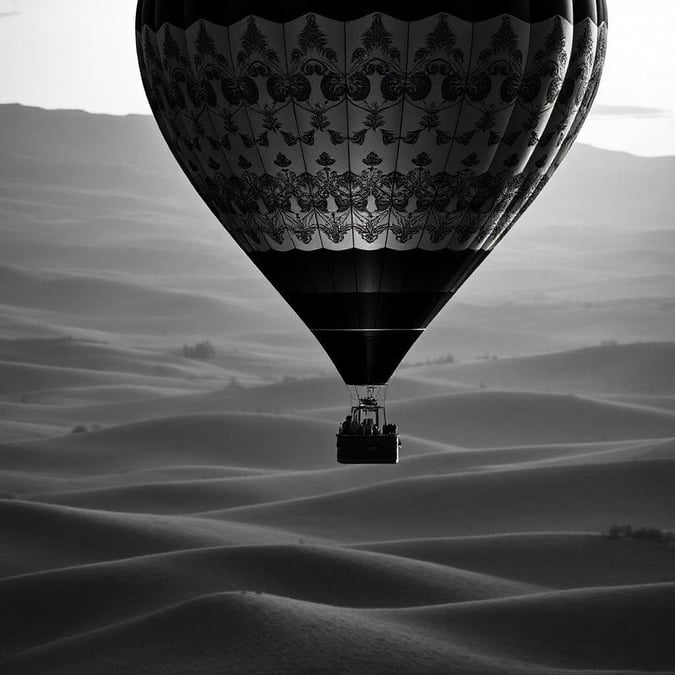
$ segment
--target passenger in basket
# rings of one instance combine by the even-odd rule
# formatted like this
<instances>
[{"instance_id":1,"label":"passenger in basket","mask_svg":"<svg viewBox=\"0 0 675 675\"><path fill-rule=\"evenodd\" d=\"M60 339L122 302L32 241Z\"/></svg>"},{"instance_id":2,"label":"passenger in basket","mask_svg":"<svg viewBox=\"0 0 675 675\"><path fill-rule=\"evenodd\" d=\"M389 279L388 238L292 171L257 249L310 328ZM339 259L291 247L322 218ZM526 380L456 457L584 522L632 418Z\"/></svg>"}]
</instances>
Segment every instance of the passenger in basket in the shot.
<instances>
[{"instance_id":1,"label":"passenger in basket","mask_svg":"<svg viewBox=\"0 0 675 675\"><path fill-rule=\"evenodd\" d=\"M338 435L347 435L351 433L351 425L352 419L351 415L347 415L344 420L341 424L339 428Z\"/></svg>"}]
</instances>

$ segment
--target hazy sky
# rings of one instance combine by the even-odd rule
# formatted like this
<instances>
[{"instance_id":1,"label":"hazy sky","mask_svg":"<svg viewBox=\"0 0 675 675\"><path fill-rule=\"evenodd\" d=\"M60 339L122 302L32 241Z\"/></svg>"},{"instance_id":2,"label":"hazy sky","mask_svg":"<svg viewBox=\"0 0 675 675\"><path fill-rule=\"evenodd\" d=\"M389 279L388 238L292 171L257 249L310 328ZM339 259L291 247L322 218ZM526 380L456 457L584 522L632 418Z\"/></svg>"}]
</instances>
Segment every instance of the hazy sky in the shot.
<instances>
[{"instance_id":1,"label":"hazy sky","mask_svg":"<svg viewBox=\"0 0 675 675\"><path fill-rule=\"evenodd\" d=\"M0 0L0 102L16 102L48 108L73 108L117 114L149 112L137 71L134 37L135 0ZM647 155L675 155L675 93L672 49L675 42L675 0L608 0L610 19L610 40L608 60L596 107L583 132L582 140L603 147Z\"/></svg>"}]
</instances>

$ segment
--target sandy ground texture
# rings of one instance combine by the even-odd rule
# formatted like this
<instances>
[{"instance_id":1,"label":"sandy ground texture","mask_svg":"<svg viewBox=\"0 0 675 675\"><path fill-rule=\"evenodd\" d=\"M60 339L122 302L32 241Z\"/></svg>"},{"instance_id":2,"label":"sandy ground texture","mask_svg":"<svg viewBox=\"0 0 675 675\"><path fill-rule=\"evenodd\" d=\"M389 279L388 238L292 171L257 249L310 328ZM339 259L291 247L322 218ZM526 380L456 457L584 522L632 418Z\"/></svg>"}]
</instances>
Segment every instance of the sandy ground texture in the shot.
<instances>
[{"instance_id":1,"label":"sandy ground texture","mask_svg":"<svg viewBox=\"0 0 675 675\"><path fill-rule=\"evenodd\" d=\"M294 410L268 413L235 410L176 414L176 408L228 406L226 393L147 388L133 401L100 399L100 388L51 382L48 399L13 405L23 409L22 425L52 425L53 432L0 445L0 671L19 674L166 673L484 673L667 672L675 669L675 548L666 544L605 536L611 524L675 528L675 412L644 397L631 403L593 394L574 395L514 389L462 391L460 383L448 393L419 397L416 390L426 372L413 370L397 384L402 397L390 406L405 431L400 465L345 467L335 464L333 442L341 390L332 399L324 378L247 388L237 402L278 396ZM560 361L586 360L587 352L537 357L541 380L551 381ZM655 369L671 352L663 344L639 346L644 364L652 353ZM89 413L103 427L75 433L58 432ZM602 361L624 358L619 348L607 347L598 355ZM516 360L499 362L500 373L522 372ZM450 366L434 370L434 379L454 377ZM146 405L148 418L121 422L125 408L141 419ZM472 372L469 364L461 364L457 382ZM675 392L661 384L659 398ZM608 385L599 368L598 388ZM486 365L475 364L481 378Z\"/></svg>"}]
</instances>

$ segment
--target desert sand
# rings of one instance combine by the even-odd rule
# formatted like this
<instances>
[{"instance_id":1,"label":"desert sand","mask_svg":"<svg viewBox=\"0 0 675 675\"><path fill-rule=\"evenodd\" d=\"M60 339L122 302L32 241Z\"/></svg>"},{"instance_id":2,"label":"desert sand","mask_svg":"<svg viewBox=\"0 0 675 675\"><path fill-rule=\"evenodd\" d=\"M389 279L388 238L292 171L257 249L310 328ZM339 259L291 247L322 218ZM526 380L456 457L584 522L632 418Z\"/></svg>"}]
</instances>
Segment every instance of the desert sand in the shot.
<instances>
[{"instance_id":1,"label":"desert sand","mask_svg":"<svg viewBox=\"0 0 675 675\"><path fill-rule=\"evenodd\" d=\"M174 165L150 119L0 106L0 487L0 673L11 675L206 675L228 673L546 674L675 672L675 545L607 534L612 525L675 530L675 242L671 227L673 158L643 159L580 146L520 226L453 300L406 358L390 387L387 411L402 431L401 462L395 466L341 466L335 463L335 433L350 404L346 389L309 333L222 231ZM210 341L216 353L198 360L182 347ZM604 172L592 187L578 177L599 166ZM641 200L646 185L660 199ZM573 183L578 200L564 198ZM601 218L591 209L601 200Z\"/></svg>"}]
</instances>

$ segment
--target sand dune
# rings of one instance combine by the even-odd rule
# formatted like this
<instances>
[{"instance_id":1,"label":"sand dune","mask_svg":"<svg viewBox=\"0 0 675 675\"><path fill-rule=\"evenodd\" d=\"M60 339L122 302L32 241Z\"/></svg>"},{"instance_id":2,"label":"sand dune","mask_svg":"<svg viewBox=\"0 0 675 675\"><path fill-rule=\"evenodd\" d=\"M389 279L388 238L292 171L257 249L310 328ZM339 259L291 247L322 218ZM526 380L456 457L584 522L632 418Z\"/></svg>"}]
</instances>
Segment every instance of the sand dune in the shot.
<instances>
[{"instance_id":1,"label":"sand dune","mask_svg":"<svg viewBox=\"0 0 675 675\"><path fill-rule=\"evenodd\" d=\"M103 403L102 399L109 393L110 398L116 397L117 387L121 396L125 385L102 384L85 387L70 386L62 390L43 389L22 393L22 400L39 403L57 403L64 409L60 410L46 408L30 411L17 409L7 413L20 417L23 413L32 420L37 416L50 421L74 424L83 421L105 425L125 423L161 417L178 416L195 413L219 413L225 411L272 412L293 412L314 417L314 408L331 408L330 418L336 427L350 409L350 399L344 384L336 377L285 378L277 383L252 386L240 386L239 377L233 386L231 378L233 372L217 368L210 372L222 382L215 382L207 378L191 377L181 380L166 380L152 379L159 393L152 398L145 398L154 388L138 384L130 388L130 397L146 399L141 407L135 400L122 400ZM390 401L410 399L422 394L445 393L454 389L446 385L430 385L399 377L390 393ZM176 391L170 387L183 387L187 392L168 395ZM77 402L78 397L88 397L92 395L86 402ZM103 372L101 378L104 382L108 374ZM227 358L225 364L234 365Z\"/></svg>"},{"instance_id":2,"label":"sand dune","mask_svg":"<svg viewBox=\"0 0 675 675\"><path fill-rule=\"evenodd\" d=\"M0 469L77 474L81 475L144 469L160 465L164 467L195 463L273 469L307 469L335 466L334 448L335 426L327 422L290 416L256 415L244 413L225 413L221 415L194 415L141 422L80 434L74 434L46 441L3 446L0 456Z\"/></svg>"},{"instance_id":3,"label":"sand dune","mask_svg":"<svg viewBox=\"0 0 675 675\"><path fill-rule=\"evenodd\" d=\"M405 465L401 469L401 474L408 476L434 475L482 468L489 469L502 467L523 468L540 466L593 464L638 459L675 459L675 443L673 439L660 439L641 441L617 441L590 443L549 444L475 449L462 449L446 448L445 451L431 454L422 454L404 458Z\"/></svg>"},{"instance_id":4,"label":"sand dune","mask_svg":"<svg viewBox=\"0 0 675 675\"><path fill-rule=\"evenodd\" d=\"M489 446L598 441L675 435L675 416L667 410L560 395L489 391L418 398L425 386L400 377L389 407L390 417L398 421L404 434L459 445L484 447ZM270 411L295 410L337 422L347 409L347 398L342 388L334 378L311 379L291 380L261 387L227 387L218 391L180 396L158 395L141 407L132 400L98 405L67 405L63 410L47 409L39 410L19 409L7 413L17 421L32 419L38 413L45 422L72 426L79 423L109 424L170 415L228 410ZM87 396L87 387L127 386L137 381L139 397L151 394L144 387L167 387L166 394L174 387L202 387L209 385L209 376L198 373L178 379L167 372L166 377L129 375L121 377L116 373L79 370L5 363L5 394L21 394L27 402L69 403L68 396ZM217 368L205 371L226 381L229 374ZM105 389L93 389L94 399L106 396ZM50 391L59 387L76 391L56 391L51 399ZM332 407L314 412L312 408L321 408L327 404ZM312 397L312 388L316 388L316 396Z\"/></svg>"},{"instance_id":5,"label":"sand dune","mask_svg":"<svg viewBox=\"0 0 675 675\"><path fill-rule=\"evenodd\" d=\"M596 393L647 394L674 394L674 384L671 374L675 367L675 343L648 344L608 345L554 354L507 359L476 361L471 363L437 364L406 369L405 376L436 382L446 382L474 387L481 385L494 389L513 389L535 391L567 392L581 394Z\"/></svg>"},{"instance_id":6,"label":"sand dune","mask_svg":"<svg viewBox=\"0 0 675 675\"><path fill-rule=\"evenodd\" d=\"M665 459L672 458L675 454L675 439L665 440L659 443L654 444L654 446L644 448L644 450L640 452L640 457L644 459Z\"/></svg>"},{"instance_id":7,"label":"sand dune","mask_svg":"<svg viewBox=\"0 0 675 675\"><path fill-rule=\"evenodd\" d=\"M596 442L670 437L675 436L675 414L671 411L647 408L572 395L508 391L474 391L476 392L421 397L403 401L394 401L387 407L389 419L397 422L402 434L453 445L474 448ZM334 419L342 412L336 408L313 411L311 415L325 419Z\"/></svg>"},{"instance_id":8,"label":"sand dune","mask_svg":"<svg viewBox=\"0 0 675 675\"><path fill-rule=\"evenodd\" d=\"M675 396L656 396L648 395L640 396L618 395L614 396L603 397L608 400L651 408L664 409L664 410L675 411Z\"/></svg>"},{"instance_id":9,"label":"sand dune","mask_svg":"<svg viewBox=\"0 0 675 675\"><path fill-rule=\"evenodd\" d=\"M48 672L58 674L137 672L152 654L153 669L178 675L220 673L225 666L232 673L312 672L317 673L564 673L573 671L549 668L561 664L574 668L582 659L600 670L625 663L634 668L667 669L672 662L673 648L671 637L673 584L606 590L580 591L407 610L353 610L254 593L230 593L209 595L97 631L92 631L26 651L1 663L15 674ZM651 620L641 623L635 617L651 607ZM488 636L496 631L501 637L490 643ZM594 645L602 645L603 651L593 651Z\"/></svg>"},{"instance_id":10,"label":"sand dune","mask_svg":"<svg viewBox=\"0 0 675 675\"><path fill-rule=\"evenodd\" d=\"M482 573L558 589L568 589L601 586L675 582L675 551L666 547L630 540L611 540L599 534L539 533L407 540L363 544L356 547L451 566Z\"/></svg>"},{"instance_id":11,"label":"sand dune","mask_svg":"<svg viewBox=\"0 0 675 675\"><path fill-rule=\"evenodd\" d=\"M92 405L122 402L129 403L136 403L140 401L152 401L166 397L175 397L185 394L185 389L181 388L135 385L97 385L85 387L76 387L40 390L21 394L21 401L41 405L55 405L72 407L88 407Z\"/></svg>"},{"instance_id":12,"label":"sand dune","mask_svg":"<svg viewBox=\"0 0 675 675\"><path fill-rule=\"evenodd\" d=\"M341 549L310 546L211 548L151 556L10 578L0 582L0 629L4 637L0 657L85 631L108 625L204 595L239 590L268 593L343 607L407 607L511 596L542 591L539 587L388 555ZM92 605L92 597L100 599Z\"/></svg>"},{"instance_id":13,"label":"sand dune","mask_svg":"<svg viewBox=\"0 0 675 675\"><path fill-rule=\"evenodd\" d=\"M523 268L522 251L510 234L474 274L451 302L439 314L410 352L408 363L418 363L450 354L462 362L496 356L500 359L537 354L547 354L585 348L613 339L626 343L645 342L673 342L675 338L672 325L673 300L661 298L630 298L588 303L581 296L572 300L547 297L542 280L548 277L549 270L534 271L531 267ZM514 272L529 278L530 287L517 291L508 291L509 282ZM578 246L567 251L565 265L580 254ZM558 255L552 253L550 263L554 269L560 265ZM630 265L630 256L636 256L635 248L626 251L625 265ZM674 254L668 253L664 257L670 258L670 270L675 265ZM596 254L588 265L601 264ZM575 268L574 274L584 274L584 267ZM523 246L533 245L531 240L521 242ZM611 263L616 270L618 263L616 259ZM538 264L534 254L530 262ZM607 251L601 244L598 250Z\"/></svg>"},{"instance_id":14,"label":"sand dune","mask_svg":"<svg viewBox=\"0 0 675 675\"><path fill-rule=\"evenodd\" d=\"M318 405L337 407L334 427L349 409L350 402L344 385L335 377L298 379L289 378L277 383L247 387L232 383L225 370L221 370L222 383L195 380L187 381L186 386L194 389L175 396L159 396L147 401L141 407L132 401L122 401L98 405L94 404L70 406L68 410L56 411L43 410L41 414L47 417L53 416L57 419L85 419L107 425L125 423L163 417L182 416L190 414L219 413L225 411L248 412L274 412L286 411L303 413ZM419 388L420 384L414 383L413 387Z\"/></svg>"},{"instance_id":15,"label":"sand dune","mask_svg":"<svg viewBox=\"0 0 675 675\"><path fill-rule=\"evenodd\" d=\"M422 385L400 378L389 406L390 418L397 421L404 435L438 442L471 447L486 447L636 439L675 435L675 412L666 410L601 400L541 393L487 391L419 397ZM303 414L330 420L335 428L348 408L348 400L343 387L333 378L309 378L247 388L227 386L217 391L177 396L158 396L140 406L134 401L103 404L64 406L62 410L47 407L41 410L17 409L11 412L17 422L39 415L44 422L73 426L80 423L109 425L115 423L190 413L206 413L226 410L261 411L299 411ZM6 395L21 394L28 401L50 402L48 392L55 388L71 388L133 385L142 387L193 388L213 386L211 380L196 376L188 378L156 377L5 363L2 367L7 376L3 381ZM213 373L227 382L228 372L215 369ZM316 386L316 396L312 397L312 388Z\"/></svg>"},{"instance_id":16,"label":"sand dune","mask_svg":"<svg viewBox=\"0 0 675 675\"><path fill-rule=\"evenodd\" d=\"M200 519L174 517L109 513L35 504L16 500L0 500L0 532L2 532L3 554L0 560L0 577L149 554L154 553L209 546L297 543L299 535L272 528L261 528L235 523L222 523ZM315 540L310 537L304 537L309 543Z\"/></svg>"},{"instance_id":17,"label":"sand dune","mask_svg":"<svg viewBox=\"0 0 675 675\"><path fill-rule=\"evenodd\" d=\"M50 222L49 217L27 208L20 212L10 209L12 221L25 227L41 227L40 237L13 232L14 246L11 264L22 267L49 269L55 272L102 272L111 277L128 275L136 280L156 284L159 277L166 276L174 280L169 288L195 291L219 289L223 292L231 291L234 284L221 274L224 264L243 276L246 272L246 259L238 260L220 233L214 227L212 241L200 235L190 238L177 236L175 230L167 231L167 220L189 222L190 218L182 218L180 213L157 212L133 213L100 213L96 215L84 212L70 222L62 224L61 237L49 236L46 225ZM129 231L142 217L145 227L131 236ZM264 279L251 279L250 286L265 283ZM220 238L221 246L212 246L215 238Z\"/></svg>"},{"instance_id":18,"label":"sand dune","mask_svg":"<svg viewBox=\"0 0 675 675\"><path fill-rule=\"evenodd\" d=\"M122 511L130 513L186 514L282 500L290 498L316 495L335 487L335 479L331 475L309 476L298 474L290 476L250 476L230 478L151 483L120 487L62 491L50 494L34 494L29 498L33 501L106 511ZM339 480L337 485L345 485Z\"/></svg>"},{"instance_id":19,"label":"sand dune","mask_svg":"<svg viewBox=\"0 0 675 675\"><path fill-rule=\"evenodd\" d=\"M36 675L48 669L54 675L102 675L115 672L137 672L151 655L156 671L177 675L206 675L224 672L223 668L232 673L276 673L280 672L347 673L461 672L482 673L498 671L488 661L419 635L413 643L406 631L353 610L341 609L264 595L238 593L207 596L100 631L84 634L24 653L0 663L13 673Z\"/></svg>"},{"instance_id":20,"label":"sand dune","mask_svg":"<svg viewBox=\"0 0 675 675\"><path fill-rule=\"evenodd\" d=\"M666 437L675 436L675 415L667 411L656 411L564 395L485 391L468 394L430 397L392 404L389 411L390 417L398 422L401 429L413 435L469 447L491 447L509 445L527 445L547 443L587 442Z\"/></svg>"},{"instance_id":21,"label":"sand dune","mask_svg":"<svg viewBox=\"0 0 675 675\"><path fill-rule=\"evenodd\" d=\"M672 627L675 621L675 582L621 587L565 591L503 600L492 600L441 607L403 610L386 616L440 637L449 634L466 646L507 659L518 659L551 667L575 668L582 664L589 669L670 670L675 660L675 643L672 638Z\"/></svg>"},{"instance_id":22,"label":"sand dune","mask_svg":"<svg viewBox=\"0 0 675 675\"><path fill-rule=\"evenodd\" d=\"M170 377L178 379L192 379L207 378L222 374L221 370L208 362L188 359L155 350L116 346L108 343L70 338L63 339L26 339L0 340L0 359L4 361L99 371L110 371L157 377Z\"/></svg>"},{"instance_id":23,"label":"sand dune","mask_svg":"<svg viewBox=\"0 0 675 675\"><path fill-rule=\"evenodd\" d=\"M38 439L55 437L67 432L65 427L52 424L48 424L35 422L28 422L0 419L0 443L9 443L17 441L23 441L27 439Z\"/></svg>"},{"instance_id":24,"label":"sand dune","mask_svg":"<svg viewBox=\"0 0 675 675\"><path fill-rule=\"evenodd\" d=\"M387 539L542 531L603 531L613 523L636 522L667 528L675 525L675 492L671 489L675 475L675 460L655 460L588 465L506 470L399 480L322 496L227 510L205 514L211 517L270 526L283 524L303 533L337 537L344 541L367 541Z\"/></svg>"},{"instance_id":25,"label":"sand dune","mask_svg":"<svg viewBox=\"0 0 675 675\"><path fill-rule=\"evenodd\" d=\"M570 298L582 296L589 301L600 301L610 298L618 299L626 297L637 298L654 298L659 297L670 298L675 284L675 276L664 271L664 273L656 274L628 274L624 284L618 285L615 279L604 278L593 281L586 280L582 282L575 280L562 288L554 296ZM650 243L653 247L657 238L663 238L665 244L671 246L673 242L669 240L668 231L654 231L655 241Z\"/></svg>"},{"instance_id":26,"label":"sand dune","mask_svg":"<svg viewBox=\"0 0 675 675\"><path fill-rule=\"evenodd\" d=\"M0 494L5 498L16 498L23 499L32 493L49 492L59 492L73 490L77 485L81 490L98 485L95 481L89 482L85 479L68 476L55 476L28 471L0 471Z\"/></svg>"},{"instance_id":27,"label":"sand dune","mask_svg":"<svg viewBox=\"0 0 675 675\"><path fill-rule=\"evenodd\" d=\"M195 326L208 335L223 333L227 325L243 324L263 326L269 323L262 308L249 308L245 299L213 298L209 296L162 290L150 286L110 280L92 276L38 273L0 264L0 303L26 308L36 309L71 317L71 324L120 333L130 332L151 335L190 333Z\"/></svg>"},{"instance_id":28,"label":"sand dune","mask_svg":"<svg viewBox=\"0 0 675 675\"><path fill-rule=\"evenodd\" d=\"M199 387L199 383L159 375L153 376L59 367L0 361L0 394L6 397L27 394L27 402L34 398L39 399L45 392L53 389L110 386L151 386L186 389Z\"/></svg>"},{"instance_id":29,"label":"sand dune","mask_svg":"<svg viewBox=\"0 0 675 675\"><path fill-rule=\"evenodd\" d=\"M66 475L56 475L26 470L22 471L0 470L0 493L8 497L37 501L41 500L36 496L51 493L62 496L83 491L112 490L129 486L164 484L168 485L190 483L198 485L200 480L210 482L230 478L251 476L270 477L283 472L273 470L242 467L230 467L219 465L191 465L187 464L167 467L160 466L132 471L117 473L80 476ZM131 504L114 510L129 512L134 510ZM166 510L159 504L150 510L154 513Z\"/></svg>"},{"instance_id":30,"label":"sand dune","mask_svg":"<svg viewBox=\"0 0 675 675\"><path fill-rule=\"evenodd\" d=\"M27 481L24 491L29 490L31 500L101 510L173 514L184 514L312 496L411 477L434 476L500 468L575 465L639 459L675 459L675 441L655 442L636 442L558 445L472 450L463 450L446 447L439 451L405 457L398 466L358 466L301 471L271 471L264 469L246 474L199 477L184 476L176 469L169 483L164 475L156 477L147 471L135 472L137 478L127 475L90 476L79 480L80 484L68 485L62 480L55 490L49 490L49 482L36 477L31 490ZM430 444L415 440L416 450L420 451ZM143 446L137 443L136 447L140 453ZM406 450L411 443L406 438Z\"/></svg>"},{"instance_id":31,"label":"sand dune","mask_svg":"<svg viewBox=\"0 0 675 675\"><path fill-rule=\"evenodd\" d=\"M621 443L615 442L604 444L593 444L588 451L577 452L574 446L570 446L569 453L565 455L532 461L529 466L577 465L584 464L614 463L623 461L644 460L675 459L675 438L639 441Z\"/></svg>"}]
</instances>

